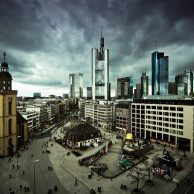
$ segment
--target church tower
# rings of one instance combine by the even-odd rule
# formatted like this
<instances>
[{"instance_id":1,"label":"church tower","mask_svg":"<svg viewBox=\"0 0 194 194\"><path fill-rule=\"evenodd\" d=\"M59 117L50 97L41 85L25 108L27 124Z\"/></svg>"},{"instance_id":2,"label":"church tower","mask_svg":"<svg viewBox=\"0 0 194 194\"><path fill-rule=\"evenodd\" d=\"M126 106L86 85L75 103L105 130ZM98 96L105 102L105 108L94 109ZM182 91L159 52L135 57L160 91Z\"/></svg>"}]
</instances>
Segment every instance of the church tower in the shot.
<instances>
[{"instance_id":1,"label":"church tower","mask_svg":"<svg viewBox=\"0 0 194 194\"><path fill-rule=\"evenodd\" d=\"M9 72L9 66L7 62L6 61L6 54L4 51L3 55L4 59L1 65L0 70L0 156L5 156L12 155L15 151L16 153L17 145L17 121L16 116L17 118L16 109L16 98L17 92L16 90L12 90L12 77L10 73Z\"/></svg>"}]
</instances>

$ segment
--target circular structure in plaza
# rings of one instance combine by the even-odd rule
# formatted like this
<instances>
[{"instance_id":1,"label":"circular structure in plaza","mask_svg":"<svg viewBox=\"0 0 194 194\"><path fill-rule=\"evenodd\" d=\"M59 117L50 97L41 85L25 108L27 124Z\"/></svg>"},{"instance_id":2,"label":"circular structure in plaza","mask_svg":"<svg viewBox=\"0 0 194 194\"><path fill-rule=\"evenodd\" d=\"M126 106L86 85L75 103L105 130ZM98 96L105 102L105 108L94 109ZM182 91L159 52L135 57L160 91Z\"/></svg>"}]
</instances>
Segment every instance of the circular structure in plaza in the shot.
<instances>
[{"instance_id":1,"label":"circular structure in plaza","mask_svg":"<svg viewBox=\"0 0 194 194\"><path fill-rule=\"evenodd\" d=\"M83 123L85 124L80 124L76 126L71 129L70 129L66 132L65 139L67 145L72 148L79 148L92 146L97 147L102 140L102 136L101 135L100 130L87 123Z\"/></svg>"}]
</instances>

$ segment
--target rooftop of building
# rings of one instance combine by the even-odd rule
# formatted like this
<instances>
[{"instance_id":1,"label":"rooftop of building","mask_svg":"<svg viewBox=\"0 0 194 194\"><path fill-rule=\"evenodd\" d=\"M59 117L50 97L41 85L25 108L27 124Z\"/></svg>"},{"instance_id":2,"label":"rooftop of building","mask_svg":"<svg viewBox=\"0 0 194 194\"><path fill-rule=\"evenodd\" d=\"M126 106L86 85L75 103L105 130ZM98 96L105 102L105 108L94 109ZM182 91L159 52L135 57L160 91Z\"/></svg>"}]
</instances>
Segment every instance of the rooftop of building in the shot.
<instances>
[{"instance_id":1,"label":"rooftop of building","mask_svg":"<svg viewBox=\"0 0 194 194\"><path fill-rule=\"evenodd\" d=\"M82 123L84 124L80 124L72 128L67 131L67 136L70 137L72 136L83 137L83 138L89 136L94 135L92 136L100 135L100 130L94 127L88 123Z\"/></svg>"},{"instance_id":2,"label":"rooftop of building","mask_svg":"<svg viewBox=\"0 0 194 194\"><path fill-rule=\"evenodd\" d=\"M17 110L17 122L20 123L26 123L27 121Z\"/></svg>"},{"instance_id":3,"label":"rooftop of building","mask_svg":"<svg viewBox=\"0 0 194 194\"><path fill-rule=\"evenodd\" d=\"M38 113L34 111L20 111L20 114L23 115L30 115L34 114L38 115Z\"/></svg>"}]
</instances>

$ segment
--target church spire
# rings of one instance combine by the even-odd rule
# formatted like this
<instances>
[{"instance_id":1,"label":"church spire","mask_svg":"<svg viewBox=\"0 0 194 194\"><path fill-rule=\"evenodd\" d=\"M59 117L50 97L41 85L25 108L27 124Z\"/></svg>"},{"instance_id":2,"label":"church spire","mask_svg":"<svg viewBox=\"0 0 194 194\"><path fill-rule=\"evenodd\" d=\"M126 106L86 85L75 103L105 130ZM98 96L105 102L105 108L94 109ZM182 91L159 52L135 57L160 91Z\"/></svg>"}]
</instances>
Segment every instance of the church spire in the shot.
<instances>
[{"instance_id":1,"label":"church spire","mask_svg":"<svg viewBox=\"0 0 194 194\"><path fill-rule=\"evenodd\" d=\"M5 50L3 54L4 59L4 63L6 60L6 54Z\"/></svg>"}]
</instances>

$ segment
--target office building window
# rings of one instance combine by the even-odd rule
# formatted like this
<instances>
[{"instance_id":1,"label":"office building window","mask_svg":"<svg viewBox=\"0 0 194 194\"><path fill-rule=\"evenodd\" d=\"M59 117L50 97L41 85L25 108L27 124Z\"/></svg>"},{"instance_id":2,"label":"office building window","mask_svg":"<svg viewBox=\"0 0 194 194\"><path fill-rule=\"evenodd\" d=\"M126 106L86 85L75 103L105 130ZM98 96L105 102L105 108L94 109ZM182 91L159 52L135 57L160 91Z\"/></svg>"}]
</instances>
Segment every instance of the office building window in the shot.
<instances>
[{"instance_id":1,"label":"office building window","mask_svg":"<svg viewBox=\"0 0 194 194\"><path fill-rule=\"evenodd\" d=\"M183 108L179 107L178 106L177 111L183 111Z\"/></svg>"},{"instance_id":2,"label":"office building window","mask_svg":"<svg viewBox=\"0 0 194 194\"><path fill-rule=\"evenodd\" d=\"M179 113L179 117L183 117L183 114L181 113Z\"/></svg>"},{"instance_id":3,"label":"office building window","mask_svg":"<svg viewBox=\"0 0 194 194\"><path fill-rule=\"evenodd\" d=\"M171 112L172 111L176 111L176 107L170 107Z\"/></svg>"}]
</instances>

